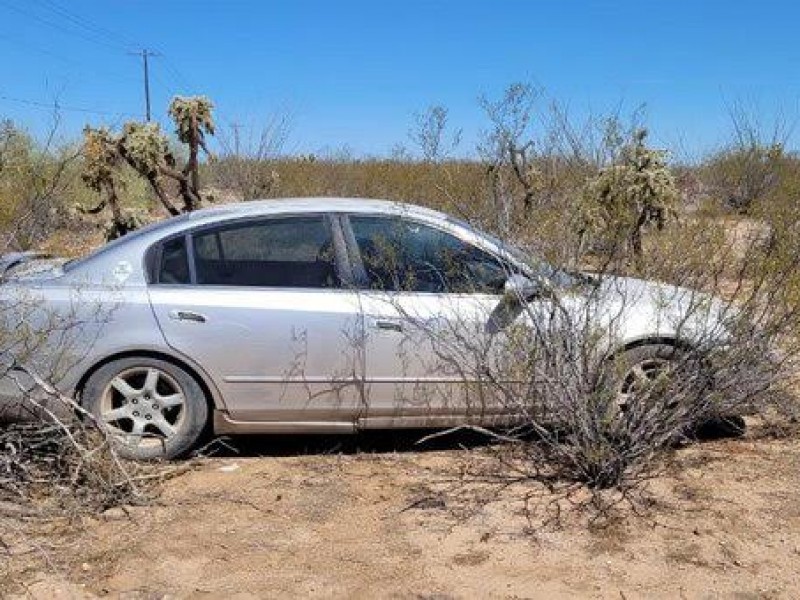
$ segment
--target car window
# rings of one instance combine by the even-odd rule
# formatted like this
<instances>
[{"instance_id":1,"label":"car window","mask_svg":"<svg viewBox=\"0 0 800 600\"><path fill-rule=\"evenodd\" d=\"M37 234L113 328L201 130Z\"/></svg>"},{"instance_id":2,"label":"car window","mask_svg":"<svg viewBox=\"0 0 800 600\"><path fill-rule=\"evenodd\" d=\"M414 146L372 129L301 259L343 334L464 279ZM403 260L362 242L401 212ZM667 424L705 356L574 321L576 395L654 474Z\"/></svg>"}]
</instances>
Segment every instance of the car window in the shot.
<instances>
[{"instance_id":1,"label":"car window","mask_svg":"<svg viewBox=\"0 0 800 600\"><path fill-rule=\"evenodd\" d=\"M285 217L253 222L224 225L195 234L193 238L197 283L203 285L262 286L269 287L325 288L338 286L331 233L324 216L306 217Z\"/></svg>"},{"instance_id":2,"label":"car window","mask_svg":"<svg viewBox=\"0 0 800 600\"><path fill-rule=\"evenodd\" d=\"M163 243L158 273L158 282L164 284L186 284L190 283L190 273L186 246L185 235Z\"/></svg>"},{"instance_id":3,"label":"car window","mask_svg":"<svg viewBox=\"0 0 800 600\"><path fill-rule=\"evenodd\" d=\"M368 278L369 287L376 289L444 293L500 293L510 270L492 255L466 242L451 234L418 222L396 217L351 216L350 221Z\"/></svg>"}]
</instances>

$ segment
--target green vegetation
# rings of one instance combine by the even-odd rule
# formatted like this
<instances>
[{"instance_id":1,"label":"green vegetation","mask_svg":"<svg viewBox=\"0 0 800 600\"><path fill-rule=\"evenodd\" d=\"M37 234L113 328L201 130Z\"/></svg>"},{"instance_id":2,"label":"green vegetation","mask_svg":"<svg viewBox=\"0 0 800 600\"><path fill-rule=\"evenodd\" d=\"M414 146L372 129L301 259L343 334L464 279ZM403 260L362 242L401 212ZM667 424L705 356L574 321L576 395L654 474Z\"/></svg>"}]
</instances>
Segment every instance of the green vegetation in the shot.
<instances>
[{"instance_id":1,"label":"green vegetation","mask_svg":"<svg viewBox=\"0 0 800 600\"><path fill-rule=\"evenodd\" d=\"M8 120L0 124L0 224L10 248L46 247L73 255L98 242L99 232L109 239L162 216L193 210L205 203L299 196L372 197L420 203L477 221L481 226L526 244L552 262L569 266L591 264L612 250L618 239L634 266L654 248L682 236L699 234L707 220L730 227L743 218L766 222L780 232L800 187L800 157L786 150L779 134L765 135L740 114L736 115L731 143L694 164L669 164L666 151L651 147L639 122L626 126L618 114L575 124L557 106L538 111L539 90L517 83L497 100L481 99L488 129L469 160L453 158L461 135L449 125L447 109L436 105L415 117L408 137L418 152L403 148L391 159L285 155L281 150L288 131L283 119L267 126L254 148L233 147L222 137L220 155L202 162L201 155L211 156L206 139L216 133L211 102L204 97L175 98L168 109L176 130L170 136L153 123L128 122L118 132L86 126L83 143L56 144L56 124L45 140L37 140Z\"/></svg>"}]
</instances>

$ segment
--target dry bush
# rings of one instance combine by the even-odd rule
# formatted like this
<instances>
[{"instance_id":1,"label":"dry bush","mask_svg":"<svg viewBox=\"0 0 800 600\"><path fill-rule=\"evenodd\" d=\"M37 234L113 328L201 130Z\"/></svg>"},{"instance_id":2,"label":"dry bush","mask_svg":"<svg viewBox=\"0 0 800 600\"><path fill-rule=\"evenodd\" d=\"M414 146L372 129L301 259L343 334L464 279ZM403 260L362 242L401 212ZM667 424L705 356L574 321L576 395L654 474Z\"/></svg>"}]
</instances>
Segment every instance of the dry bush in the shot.
<instances>
[{"instance_id":1,"label":"dry bush","mask_svg":"<svg viewBox=\"0 0 800 600\"><path fill-rule=\"evenodd\" d=\"M473 161L450 160L439 163L429 163L388 159L351 159L300 156L276 158L261 166L268 172L272 182L265 198L308 197L350 197L379 198L410 202L450 211L456 214L469 214L471 206L481 206L487 189L483 166ZM224 190L231 175L225 172L227 165L224 159L204 166L206 177L211 187Z\"/></svg>"},{"instance_id":2,"label":"dry bush","mask_svg":"<svg viewBox=\"0 0 800 600\"><path fill-rule=\"evenodd\" d=\"M513 443L513 456L504 456L510 480L530 479L603 513L615 503L636 501L646 481L657 473L676 444L689 442L698 428L711 421L736 431L742 414L768 414L791 420L798 409L790 388L796 380L800 347L800 247L797 243L800 215L792 202L774 203L747 228L730 231L717 219L698 213L671 220L670 226L641 229L640 247L630 243L630 228L602 228L602 243L575 235L575 213L581 213L586 194L570 194L570 190L591 190L594 179L624 158L635 128L622 131L616 118L596 120L603 134L585 141L573 135L578 129L557 121L551 138L569 139L570 144L550 145L552 163L563 167L559 193L541 196L519 179L513 162L526 160L529 169L539 164L532 153L543 145L521 141L528 122L516 93L491 109L497 114L492 148L481 170L494 194L461 208L460 215L500 236L502 248L520 247L537 273L532 282L510 286L500 301L467 302L462 294L469 255L427 257L423 274L403 263L414 243L415 227L407 227L407 238L374 244L392 249L375 272L394 272L392 289L416 290L421 280L434 286L436 293L459 292L435 309L408 296L390 297L375 291L375 300L402 319L406 361L424 381L414 388L413 397L397 396L411 406L467 410L474 428ZM669 170L659 154L654 165L665 183L653 186L650 176L615 178L614 185L635 187L616 195L637 200L616 205L626 223L638 223L643 213L652 221L652 210L677 211L680 207ZM663 331L664 335L620 348L630 323L646 318L648 332ZM435 186L447 202L454 197L446 175ZM481 428L488 422L498 427L510 419L512 426L490 432ZM638 202L640 184L649 186L647 202ZM502 268L507 281L517 276L510 262ZM449 379L463 382L456 386L423 383ZM666 200L650 193L667 187ZM444 163L434 173L447 175L449 165ZM647 287L625 276L650 280Z\"/></svg>"},{"instance_id":3,"label":"dry bush","mask_svg":"<svg viewBox=\"0 0 800 600\"><path fill-rule=\"evenodd\" d=\"M78 186L78 154L72 145L58 143L60 120L58 113L54 113L50 127L42 140L38 141L9 121L0 123L0 211L0 229L5 230L5 247L17 250L27 250L39 246L58 228L71 224L74 220L69 208L68 199L75 193Z\"/></svg>"},{"instance_id":4,"label":"dry bush","mask_svg":"<svg viewBox=\"0 0 800 600\"><path fill-rule=\"evenodd\" d=\"M704 159L699 166L699 175L711 195L724 206L746 215L754 205L771 199L789 173L797 171L796 158L787 153L786 144L792 129L782 116L776 117L770 127L764 124L756 107L749 108L739 101L729 108L732 130L731 140L726 146Z\"/></svg>"},{"instance_id":5,"label":"dry bush","mask_svg":"<svg viewBox=\"0 0 800 600\"><path fill-rule=\"evenodd\" d=\"M235 125L231 137L220 131L218 137L223 151L209 170L213 179L213 186L240 201L266 198L271 197L279 182L279 176L274 166L278 160L288 137L290 128L289 117L282 115L273 118L262 127L256 135L248 135L242 136L240 131L241 125Z\"/></svg>"},{"instance_id":6,"label":"dry bush","mask_svg":"<svg viewBox=\"0 0 800 600\"><path fill-rule=\"evenodd\" d=\"M116 463L112 449L98 429L89 429L76 420L68 424L42 421L33 423L19 423L7 426L0 434L0 438L4 451L0 457L0 503L11 516L16 513L40 517L97 513L112 507L142 503L145 497L133 480L138 467Z\"/></svg>"},{"instance_id":7,"label":"dry bush","mask_svg":"<svg viewBox=\"0 0 800 600\"><path fill-rule=\"evenodd\" d=\"M0 514L46 517L95 513L115 506L139 504L147 500L147 486L141 483L145 467L124 462L117 456L112 440L102 427L73 400L61 394L50 384L29 368L12 361L7 364L2 375L4 381L13 381L19 390L19 405L15 410L27 412L29 419L7 422L0 428L0 507Z\"/></svg>"},{"instance_id":8,"label":"dry bush","mask_svg":"<svg viewBox=\"0 0 800 600\"><path fill-rule=\"evenodd\" d=\"M24 571L34 565L51 570L58 568L51 557L67 540L71 526L79 526L86 515L97 515L111 508L127 512L127 507L149 503L155 495L157 482L165 475L161 466L125 463L117 455L109 435L71 399L63 396L26 367L11 363L2 371L3 384L11 380L19 384L21 408L36 416L26 422L0 423L0 545L5 551L0 559L0 578L10 582L24 580Z\"/></svg>"},{"instance_id":9,"label":"dry bush","mask_svg":"<svg viewBox=\"0 0 800 600\"><path fill-rule=\"evenodd\" d=\"M650 263L638 266L640 276L656 275L671 282L644 287L617 274L630 267L628 261L606 262L602 271L583 276L544 268L532 287L511 289L502 298L471 302L459 293L437 305L414 302L415 295L385 296L377 289L371 302L382 302L403 321L403 351L412 370L407 376L421 377L421 381L460 380L464 385L420 383L409 397L397 392L402 406L466 411L474 428L512 444L508 454L498 453L510 479L528 478L595 510L604 511L617 502L636 502L646 481L658 473L675 445L690 441L698 428L712 421L736 430L742 414L777 414L788 420L797 410L788 388L798 373L800 318L796 278L800 268L800 250L789 235L774 232L767 244L760 238L736 242L739 261L735 263L730 239L693 236L693 244L677 254L652 245ZM419 290L420 277L408 276L403 257L414 242L410 237L391 251L392 260L382 266L383 271L397 270L395 287ZM661 326L666 336L621 349L628 323L646 318L649 332ZM462 268L470 259L456 255L450 263L435 264L446 299L449 282L463 282ZM708 293L725 289L727 302ZM495 426L494 433L483 429L487 423ZM509 266L507 277L516 276Z\"/></svg>"},{"instance_id":10,"label":"dry bush","mask_svg":"<svg viewBox=\"0 0 800 600\"><path fill-rule=\"evenodd\" d=\"M113 441L104 428L74 400L59 392L56 387L63 376L78 362L98 336L119 304L114 302L114 289L109 289L105 295L108 303L99 303L80 289L72 290L68 300L56 307L44 303L36 290L25 291L7 280L2 287L3 299L0 315L0 385L3 399L0 409L0 504L31 516L49 517L96 512L112 506L147 501L146 486L140 486L139 479L146 472L144 467L123 462L117 455Z\"/></svg>"}]
</instances>

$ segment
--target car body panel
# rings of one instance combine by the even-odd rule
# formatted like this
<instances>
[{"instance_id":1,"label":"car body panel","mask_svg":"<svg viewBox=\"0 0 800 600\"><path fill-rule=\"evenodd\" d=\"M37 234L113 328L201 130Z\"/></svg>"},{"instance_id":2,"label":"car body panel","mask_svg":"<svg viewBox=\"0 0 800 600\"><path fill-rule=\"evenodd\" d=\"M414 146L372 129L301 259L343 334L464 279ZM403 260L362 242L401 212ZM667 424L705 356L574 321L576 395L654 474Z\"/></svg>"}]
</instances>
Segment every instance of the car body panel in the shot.
<instances>
[{"instance_id":1,"label":"car body panel","mask_svg":"<svg viewBox=\"0 0 800 600\"><path fill-rule=\"evenodd\" d=\"M360 407L359 381L363 370L362 354L356 346L362 324L357 295L347 290L317 290L184 286L151 286L150 298L159 324L169 345L202 365L217 384L232 419L240 421L310 420L353 420ZM203 321L179 319L175 315L183 311L201 316Z\"/></svg>"},{"instance_id":2,"label":"car body panel","mask_svg":"<svg viewBox=\"0 0 800 600\"><path fill-rule=\"evenodd\" d=\"M365 376L367 411L364 417L375 421L380 418L429 417L432 424L442 417L452 417L456 415L477 416L496 413L500 408L482 397L476 397L474 387L469 384L480 379L480 357L491 349L492 336L486 322L501 299L497 296L486 294L442 294L405 292L393 293L368 291L361 294L365 318Z\"/></svg>"}]
</instances>

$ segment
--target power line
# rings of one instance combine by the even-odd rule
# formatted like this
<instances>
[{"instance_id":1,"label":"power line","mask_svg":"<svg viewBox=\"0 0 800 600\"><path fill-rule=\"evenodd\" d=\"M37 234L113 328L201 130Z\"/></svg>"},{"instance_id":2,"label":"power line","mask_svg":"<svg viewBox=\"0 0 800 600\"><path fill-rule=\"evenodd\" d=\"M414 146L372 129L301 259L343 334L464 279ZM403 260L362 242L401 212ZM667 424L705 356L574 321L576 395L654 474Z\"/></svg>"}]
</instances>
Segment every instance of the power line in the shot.
<instances>
[{"instance_id":1,"label":"power line","mask_svg":"<svg viewBox=\"0 0 800 600\"><path fill-rule=\"evenodd\" d=\"M187 91L198 89L178 68L172 61L161 52L146 50L131 52L130 47L142 46L129 37L107 28L51 0L34 0L38 6L60 20L56 21L12 4L7 0L0 0L1 4L28 18L48 26L65 34L77 37L85 41L142 57L144 82L145 114L147 120L151 120L150 83L150 76L148 58L158 56L163 58L162 63L178 89ZM61 110L106 115L135 116L128 113L119 113L75 107L58 106ZM4 96L0 96L0 99L51 109L55 105L35 101ZM33 49L68 62L79 63L64 56L62 54L39 48ZM25 42L16 41L5 35L8 40L25 45L31 46ZM130 45L127 47L121 45L120 41Z\"/></svg>"},{"instance_id":2,"label":"power line","mask_svg":"<svg viewBox=\"0 0 800 600\"><path fill-rule=\"evenodd\" d=\"M56 3L51 0L34 0L40 5L61 17L65 18L85 30L96 35L106 38L116 45L120 39L127 42L132 47L138 46L139 44L119 32L113 31L76 13L71 11L65 7Z\"/></svg>"},{"instance_id":3,"label":"power line","mask_svg":"<svg viewBox=\"0 0 800 600\"><path fill-rule=\"evenodd\" d=\"M82 16L51 0L34 0L37 4L78 26L91 35L104 37L111 42L97 39L97 42L105 44L111 43L116 48L124 49L130 55L130 50L119 45L117 42L120 38L134 48L143 46L125 35L107 28L87 18ZM172 61L157 51L148 51L149 57L158 55L164 57L164 66L170 71L171 75L180 87L191 88L197 88L180 71ZM30 17L54 26L54 24L28 12ZM136 51L135 54L141 55L141 51ZM17 11L26 14L22 11Z\"/></svg>"},{"instance_id":4,"label":"power line","mask_svg":"<svg viewBox=\"0 0 800 600\"><path fill-rule=\"evenodd\" d=\"M4 95L0 95L0 100L18 103L51 110L95 114L104 116L125 117L140 117L140 114L120 112L106 111L74 106L63 105L57 101L49 103L14 97Z\"/></svg>"},{"instance_id":5,"label":"power line","mask_svg":"<svg viewBox=\"0 0 800 600\"><path fill-rule=\"evenodd\" d=\"M100 76L104 78L110 78L122 81L133 81L134 77L114 72L102 72L90 67L87 69L83 63L63 53L58 53L30 43L26 40L22 40L16 37L11 36L4 32L0 32L0 39L20 47L24 51L32 51L49 56L63 63L74 65L78 67L84 73L88 72L96 76ZM73 70L70 74L77 72ZM137 77L134 81L138 81Z\"/></svg>"},{"instance_id":6,"label":"power line","mask_svg":"<svg viewBox=\"0 0 800 600\"><path fill-rule=\"evenodd\" d=\"M179 83L179 86L184 88L185 90L196 89L197 87L182 74L174 63L168 57L164 57L164 65L168 70L175 81Z\"/></svg>"},{"instance_id":7,"label":"power line","mask_svg":"<svg viewBox=\"0 0 800 600\"><path fill-rule=\"evenodd\" d=\"M126 47L100 39L96 36L90 36L75 30L67 28L58 23L40 16L34 13L25 10L4 0L2 0L2 4L14 11L20 14L64 33L75 36L89 42L105 46L116 50L127 51Z\"/></svg>"},{"instance_id":8,"label":"power line","mask_svg":"<svg viewBox=\"0 0 800 600\"><path fill-rule=\"evenodd\" d=\"M62 54L31 44L27 41L23 41L11 36L4 32L0 32L0 38L22 46L39 53L45 54L64 62L75 62Z\"/></svg>"}]
</instances>

